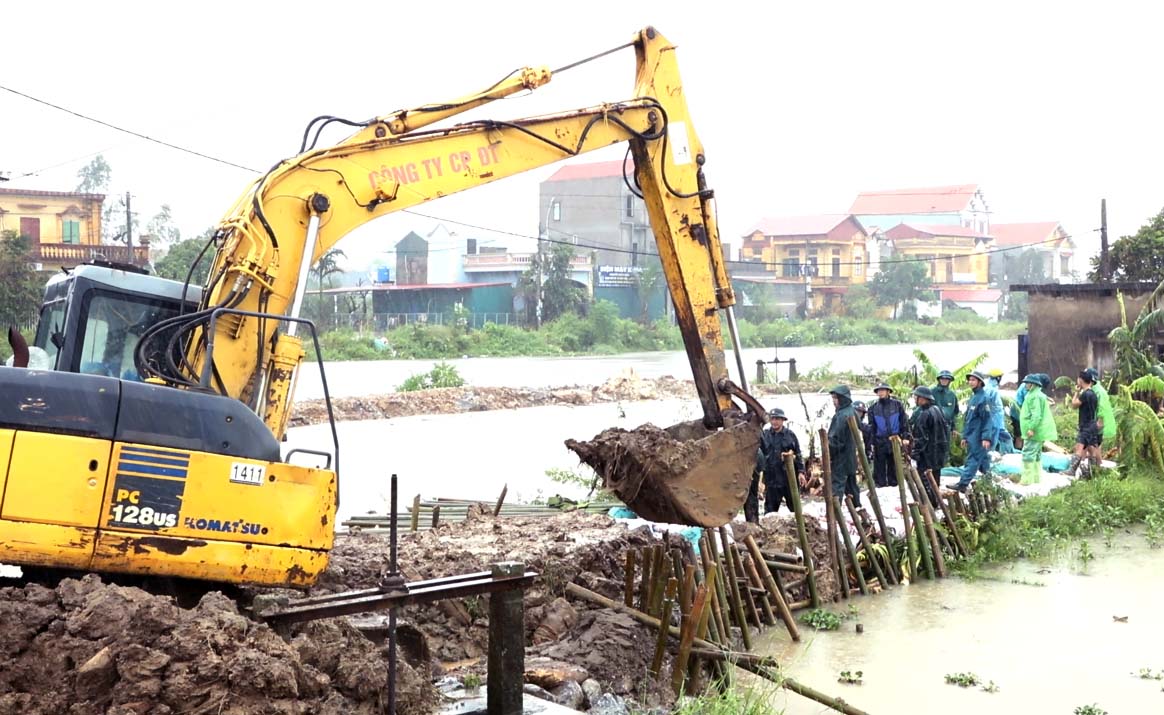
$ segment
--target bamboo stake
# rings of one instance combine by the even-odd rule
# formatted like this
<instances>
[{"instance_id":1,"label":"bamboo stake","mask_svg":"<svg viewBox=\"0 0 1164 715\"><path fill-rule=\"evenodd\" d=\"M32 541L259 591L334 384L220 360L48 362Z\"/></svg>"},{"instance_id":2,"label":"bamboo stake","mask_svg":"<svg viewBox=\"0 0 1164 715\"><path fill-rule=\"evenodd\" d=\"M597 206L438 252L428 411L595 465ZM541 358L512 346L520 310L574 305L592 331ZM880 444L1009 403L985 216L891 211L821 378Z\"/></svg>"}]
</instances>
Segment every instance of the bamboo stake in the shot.
<instances>
[{"instance_id":1,"label":"bamboo stake","mask_svg":"<svg viewBox=\"0 0 1164 715\"><path fill-rule=\"evenodd\" d=\"M672 548L670 553L671 557L672 571L676 578L680 580L680 585L682 585L685 574L685 569L682 554L678 548Z\"/></svg>"},{"instance_id":2,"label":"bamboo stake","mask_svg":"<svg viewBox=\"0 0 1164 715\"><path fill-rule=\"evenodd\" d=\"M721 607L723 595L719 588L717 579L716 597L712 603L713 618L720 635L720 640L725 644L730 644L731 638L731 633L727 623L725 613ZM707 542L708 536L706 531L700 535L700 558L703 566L702 574L697 573L697 578L710 572L711 556Z\"/></svg>"},{"instance_id":3,"label":"bamboo stake","mask_svg":"<svg viewBox=\"0 0 1164 715\"><path fill-rule=\"evenodd\" d=\"M843 539L844 545L857 580L859 589L862 595L868 595L869 591L849 532L843 510L840 507L839 498L835 503L834 507L836 511L838 521L838 525Z\"/></svg>"},{"instance_id":4,"label":"bamboo stake","mask_svg":"<svg viewBox=\"0 0 1164 715\"><path fill-rule=\"evenodd\" d=\"M658 567L653 576L653 582L651 591L652 595L652 599L649 612L652 616L659 614L667 580L672 577L678 577L671 573L671 567L669 559L659 558L657 564Z\"/></svg>"},{"instance_id":5,"label":"bamboo stake","mask_svg":"<svg viewBox=\"0 0 1164 715\"><path fill-rule=\"evenodd\" d=\"M929 580L934 580L934 567L930 550L922 546L926 539L919 511L921 511L916 503L910 503L909 508L913 523L913 529L918 545L925 573Z\"/></svg>"},{"instance_id":6,"label":"bamboo stake","mask_svg":"<svg viewBox=\"0 0 1164 715\"><path fill-rule=\"evenodd\" d=\"M649 673L653 677L658 677L660 672L667 638L667 630L662 626L669 623L678 584L677 579L671 578L667 583L665 596L662 607L662 611L654 655Z\"/></svg>"},{"instance_id":7,"label":"bamboo stake","mask_svg":"<svg viewBox=\"0 0 1164 715\"><path fill-rule=\"evenodd\" d=\"M684 570L684 574L683 578L679 583L679 600L681 612L685 614L689 611L696 585L695 579L696 575L694 565L687 565Z\"/></svg>"},{"instance_id":8,"label":"bamboo stake","mask_svg":"<svg viewBox=\"0 0 1164 715\"><path fill-rule=\"evenodd\" d=\"M925 477L931 485L935 494L939 495L939 504L942 514L942 519L950 533L950 539L956 556L969 557L969 551L955 526L954 515L951 505L952 500L942 498L939 490L939 486L931 470L926 470Z\"/></svg>"},{"instance_id":9,"label":"bamboo stake","mask_svg":"<svg viewBox=\"0 0 1164 715\"><path fill-rule=\"evenodd\" d=\"M902 467L902 453L900 439L894 434L890 439L892 449L900 496L900 501L904 527L903 532L906 536L906 541L910 567L917 563L918 554L913 543L908 537L912 530L910 518L911 514L907 505L906 485Z\"/></svg>"},{"instance_id":10,"label":"bamboo stake","mask_svg":"<svg viewBox=\"0 0 1164 715\"><path fill-rule=\"evenodd\" d=\"M858 448L859 462L863 465L865 478L870 500L880 532L880 540L886 546L889 556L888 562L889 568L887 575L891 584L895 585L899 584L898 556L890 535L887 529L880 502L876 491L876 487L866 453L862 435L855 416L850 416L848 420L849 429Z\"/></svg>"},{"instance_id":11,"label":"bamboo stake","mask_svg":"<svg viewBox=\"0 0 1164 715\"><path fill-rule=\"evenodd\" d=\"M681 640L677 660L673 671L672 686L676 696L681 695L691 649L696 635L698 620L702 619L708 593L708 584L698 587L693 603L692 611L687 618Z\"/></svg>"},{"instance_id":12,"label":"bamboo stake","mask_svg":"<svg viewBox=\"0 0 1164 715\"><path fill-rule=\"evenodd\" d=\"M634 590L635 560L636 552L632 549L628 549L625 556L624 593L624 602L627 607L633 607L634 603Z\"/></svg>"},{"instance_id":13,"label":"bamboo stake","mask_svg":"<svg viewBox=\"0 0 1164 715\"><path fill-rule=\"evenodd\" d=\"M703 672L698 658L690 659L689 667L687 692L694 695L703 689ZM711 620L710 601L714 598L714 594L708 593L696 626L695 637L700 640L706 640ZM716 583L712 580L708 585L709 589L714 589Z\"/></svg>"},{"instance_id":14,"label":"bamboo stake","mask_svg":"<svg viewBox=\"0 0 1164 715\"><path fill-rule=\"evenodd\" d=\"M421 495L417 494L414 498L411 512L410 531L414 532L418 531L419 523L419 518Z\"/></svg>"},{"instance_id":15,"label":"bamboo stake","mask_svg":"<svg viewBox=\"0 0 1164 715\"><path fill-rule=\"evenodd\" d=\"M495 517L499 516L507 494L507 484L505 484L496 503L493 515Z\"/></svg>"},{"instance_id":16,"label":"bamboo stake","mask_svg":"<svg viewBox=\"0 0 1164 715\"><path fill-rule=\"evenodd\" d=\"M941 543L941 536L936 527L936 518L928 495L925 491L915 467L911 464L907 475L915 493L915 498L919 502L921 514L933 553L935 571L939 577L945 578L947 574Z\"/></svg>"},{"instance_id":17,"label":"bamboo stake","mask_svg":"<svg viewBox=\"0 0 1164 715\"><path fill-rule=\"evenodd\" d=\"M789 604L789 609L793 611L809 608L812 604L811 600L801 600L803 601L794 602Z\"/></svg>"},{"instance_id":18,"label":"bamboo stake","mask_svg":"<svg viewBox=\"0 0 1164 715\"><path fill-rule=\"evenodd\" d=\"M866 531L860 520L851 496L846 495L845 500L848 509L858 534L859 540L876 575L878 582L882 584L886 583L885 579L885 575L881 567L879 560L874 552Z\"/></svg>"},{"instance_id":19,"label":"bamboo stake","mask_svg":"<svg viewBox=\"0 0 1164 715\"><path fill-rule=\"evenodd\" d=\"M771 571L779 571L800 574L807 574L807 568L803 566L785 563L786 562L772 561L765 561Z\"/></svg>"},{"instance_id":20,"label":"bamboo stake","mask_svg":"<svg viewBox=\"0 0 1164 715\"><path fill-rule=\"evenodd\" d=\"M751 554L766 588L776 604L777 609L790 635L795 642L800 640L799 630L784 597L772 576L762 558L757 559L760 555L759 548L754 539L750 535L745 538L745 545Z\"/></svg>"},{"instance_id":21,"label":"bamboo stake","mask_svg":"<svg viewBox=\"0 0 1164 715\"><path fill-rule=\"evenodd\" d=\"M801 696L819 703L846 715L869 715L866 712L848 704L843 699L830 696L782 675L769 672L768 668L778 668L771 658L759 663L751 659L744 659L740 657L751 654L739 654L701 648L693 653L705 658L721 658L734 665L775 683Z\"/></svg>"},{"instance_id":22,"label":"bamboo stake","mask_svg":"<svg viewBox=\"0 0 1164 715\"><path fill-rule=\"evenodd\" d=\"M709 594L711 619L710 617L707 639L720 646L731 649L731 646L724 637L721 622L717 618L716 610L718 605L718 601L714 594ZM711 666L717 677L717 682L721 689L726 683L728 672L725 664L712 661ZM696 563L693 567L694 579L691 591L693 596L696 585L705 583L716 584L716 579L707 582L704 571ZM699 558L706 560L706 553L701 553Z\"/></svg>"},{"instance_id":23,"label":"bamboo stake","mask_svg":"<svg viewBox=\"0 0 1164 715\"><path fill-rule=\"evenodd\" d=\"M837 538L835 516L833 509L831 463L828 449L822 449L822 464L823 484L826 500L826 509L827 543L830 566L834 573L840 594L843 598L848 599L848 583L841 564L837 548ZM827 444L827 431L821 427L819 433L822 444Z\"/></svg>"},{"instance_id":24,"label":"bamboo stake","mask_svg":"<svg viewBox=\"0 0 1164 715\"><path fill-rule=\"evenodd\" d=\"M790 484L790 494L793 504L795 521L798 537L803 555L804 565L807 577L810 598L815 607L819 607L820 603L817 588L811 548L807 535L804 516L799 491L799 485L793 480ZM795 464L793 455L785 455L786 474L794 470Z\"/></svg>"},{"instance_id":25,"label":"bamboo stake","mask_svg":"<svg viewBox=\"0 0 1164 715\"><path fill-rule=\"evenodd\" d=\"M760 611L757 606L755 597L750 586L737 544L733 543L730 548L734 578L738 581L742 581L741 590L745 598L745 603L747 607L746 614L750 616L752 623L759 629L763 629L764 623L761 618Z\"/></svg>"},{"instance_id":26,"label":"bamboo stake","mask_svg":"<svg viewBox=\"0 0 1164 715\"><path fill-rule=\"evenodd\" d=\"M786 554L778 552L768 551L762 551L765 561L772 561L784 563L792 565L802 565L804 560L803 556L795 554ZM791 455L787 455L786 459L791 458Z\"/></svg>"},{"instance_id":27,"label":"bamboo stake","mask_svg":"<svg viewBox=\"0 0 1164 715\"><path fill-rule=\"evenodd\" d=\"M749 582L753 587L764 590L765 586L760 576L755 563L754 557L744 558L745 571L747 571ZM776 616L772 604L773 599L765 590L765 595L758 598L760 604L764 615L764 620L767 625L772 626L777 624Z\"/></svg>"},{"instance_id":28,"label":"bamboo stake","mask_svg":"<svg viewBox=\"0 0 1164 715\"><path fill-rule=\"evenodd\" d=\"M731 594L731 607L737 624L740 628L745 647L749 652L752 648L751 637L746 619L744 614L742 601L737 582L735 578L727 578L727 584ZM727 564L730 568L730 554L727 548L728 542L726 527L720 525L719 530L720 537L724 546L724 555L728 560ZM725 569L725 577L732 573L729 567Z\"/></svg>"},{"instance_id":29,"label":"bamboo stake","mask_svg":"<svg viewBox=\"0 0 1164 715\"><path fill-rule=\"evenodd\" d=\"M436 505L432 508L431 517L431 528L436 529L439 524L440 509L440 505Z\"/></svg>"},{"instance_id":30,"label":"bamboo stake","mask_svg":"<svg viewBox=\"0 0 1164 715\"><path fill-rule=\"evenodd\" d=\"M719 602L719 612L723 617L724 625L729 627L729 634L731 626L730 620L732 616L731 609L731 593L728 589L728 581L724 580L723 568L718 566L719 562L719 548L716 544L716 538L715 531L708 529L703 532L708 539L708 551L712 564L716 564L716 591ZM706 573L711 573L708 569L704 569Z\"/></svg>"},{"instance_id":31,"label":"bamboo stake","mask_svg":"<svg viewBox=\"0 0 1164 715\"><path fill-rule=\"evenodd\" d=\"M641 575L639 601L639 611L648 612L649 596L649 590L652 578L650 551L649 547L645 547L640 553L640 558L642 566L641 571Z\"/></svg>"}]
</instances>

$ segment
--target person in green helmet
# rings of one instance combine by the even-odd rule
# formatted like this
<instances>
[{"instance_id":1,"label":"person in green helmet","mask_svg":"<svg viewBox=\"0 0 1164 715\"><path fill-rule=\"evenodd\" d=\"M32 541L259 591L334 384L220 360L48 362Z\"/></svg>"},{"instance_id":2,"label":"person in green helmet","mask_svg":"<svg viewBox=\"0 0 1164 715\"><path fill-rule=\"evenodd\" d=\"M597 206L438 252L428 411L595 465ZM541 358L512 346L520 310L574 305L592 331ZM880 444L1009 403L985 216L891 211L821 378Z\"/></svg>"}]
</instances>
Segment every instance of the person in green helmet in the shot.
<instances>
[{"instance_id":1,"label":"person in green helmet","mask_svg":"<svg viewBox=\"0 0 1164 715\"><path fill-rule=\"evenodd\" d=\"M939 373L937 380L938 384L931 388L934 404L941 409L949 437L951 437L955 426L955 420L960 411L957 394L951 386L954 376L950 371L944 370Z\"/></svg>"},{"instance_id":2,"label":"person in green helmet","mask_svg":"<svg viewBox=\"0 0 1164 715\"><path fill-rule=\"evenodd\" d=\"M1042 392L1042 382L1038 376L1032 374L1025 377L1023 383L1026 389L1019 420L1024 432L1024 439L1022 452L1023 468L1021 484L1028 485L1039 483L1042 471L1041 461L1044 442L1053 441L1058 437L1057 429L1047 396Z\"/></svg>"}]
</instances>

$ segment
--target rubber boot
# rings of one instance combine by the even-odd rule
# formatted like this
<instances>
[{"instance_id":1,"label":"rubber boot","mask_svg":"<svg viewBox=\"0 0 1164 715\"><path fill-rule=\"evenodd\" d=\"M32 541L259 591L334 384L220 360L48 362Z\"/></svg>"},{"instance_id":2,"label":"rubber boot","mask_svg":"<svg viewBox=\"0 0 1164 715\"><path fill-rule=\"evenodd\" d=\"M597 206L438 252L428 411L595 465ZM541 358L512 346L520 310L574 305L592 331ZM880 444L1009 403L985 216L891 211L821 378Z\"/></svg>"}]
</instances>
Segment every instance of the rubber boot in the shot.
<instances>
[{"instance_id":1,"label":"rubber boot","mask_svg":"<svg viewBox=\"0 0 1164 715\"><path fill-rule=\"evenodd\" d=\"M1075 454L1064 473L1070 476L1078 476L1077 471L1083 458Z\"/></svg>"}]
</instances>

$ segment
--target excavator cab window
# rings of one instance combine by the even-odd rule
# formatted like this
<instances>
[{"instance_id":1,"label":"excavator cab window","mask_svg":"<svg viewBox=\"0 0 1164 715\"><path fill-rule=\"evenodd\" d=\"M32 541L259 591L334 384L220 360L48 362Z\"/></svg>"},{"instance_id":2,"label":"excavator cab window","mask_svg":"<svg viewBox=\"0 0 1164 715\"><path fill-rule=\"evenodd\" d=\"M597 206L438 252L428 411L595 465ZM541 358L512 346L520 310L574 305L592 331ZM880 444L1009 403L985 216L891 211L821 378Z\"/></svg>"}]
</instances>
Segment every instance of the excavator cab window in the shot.
<instances>
[{"instance_id":1,"label":"excavator cab window","mask_svg":"<svg viewBox=\"0 0 1164 715\"><path fill-rule=\"evenodd\" d=\"M42 305L34 345L43 348L47 354L50 368L55 370L59 351L64 345L64 328L66 315L67 303L66 299L60 299Z\"/></svg>"},{"instance_id":2,"label":"excavator cab window","mask_svg":"<svg viewBox=\"0 0 1164 715\"><path fill-rule=\"evenodd\" d=\"M142 334L156 323L177 315L177 307L173 301L155 299L103 290L94 290L87 294L81 329L78 372L101 375L135 381L141 380L135 366L134 353Z\"/></svg>"}]
</instances>

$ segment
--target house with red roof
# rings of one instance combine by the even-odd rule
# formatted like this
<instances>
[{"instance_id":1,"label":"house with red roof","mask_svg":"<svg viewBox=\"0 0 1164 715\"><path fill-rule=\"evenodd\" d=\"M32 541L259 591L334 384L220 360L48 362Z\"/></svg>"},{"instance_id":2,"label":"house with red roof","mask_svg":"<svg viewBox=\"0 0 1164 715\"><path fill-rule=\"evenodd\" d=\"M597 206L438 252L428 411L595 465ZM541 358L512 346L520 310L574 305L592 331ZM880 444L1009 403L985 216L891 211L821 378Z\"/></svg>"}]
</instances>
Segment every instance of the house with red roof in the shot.
<instances>
[{"instance_id":1,"label":"house with red roof","mask_svg":"<svg viewBox=\"0 0 1164 715\"><path fill-rule=\"evenodd\" d=\"M1076 283L1074 274L1077 249L1075 242L1057 221L1037 222L994 224L991 228L995 252L991 257L991 276L997 278L1002 276L1006 269L1006 261L1016 259L1029 250L1039 255L1043 275L1048 283Z\"/></svg>"},{"instance_id":2,"label":"house with red roof","mask_svg":"<svg viewBox=\"0 0 1164 715\"><path fill-rule=\"evenodd\" d=\"M961 184L957 185L863 191L858 194L849 210L869 231L876 229L884 231L903 223L961 226L986 233L990 232L990 209L978 184Z\"/></svg>"}]
</instances>

